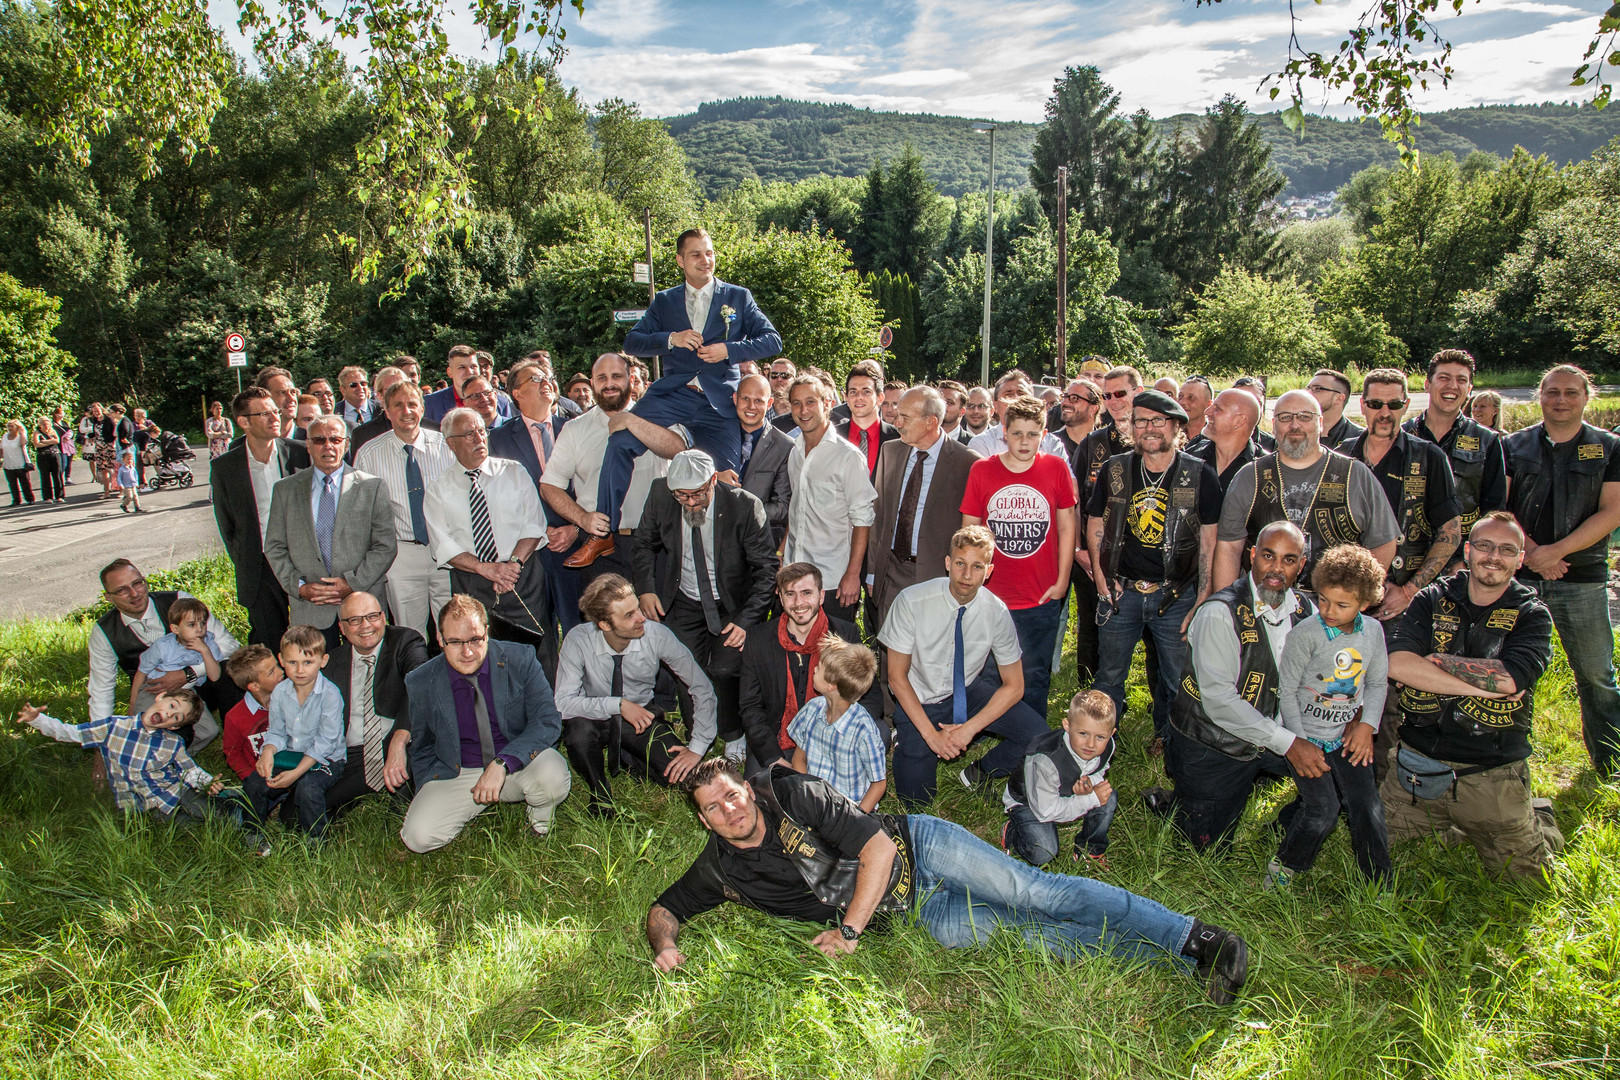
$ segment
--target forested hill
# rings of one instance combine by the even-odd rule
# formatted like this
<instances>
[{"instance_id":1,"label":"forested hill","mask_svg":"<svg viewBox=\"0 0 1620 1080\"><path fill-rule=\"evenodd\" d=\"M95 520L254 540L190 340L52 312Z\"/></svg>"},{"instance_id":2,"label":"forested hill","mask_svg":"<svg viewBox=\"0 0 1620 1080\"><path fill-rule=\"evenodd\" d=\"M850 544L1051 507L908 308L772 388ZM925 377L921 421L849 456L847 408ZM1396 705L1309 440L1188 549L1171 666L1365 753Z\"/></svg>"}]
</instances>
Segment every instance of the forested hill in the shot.
<instances>
[{"instance_id":1,"label":"forested hill","mask_svg":"<svg viewBox=\"0 0 1620 1080\"><path fill-rule=\"evenodd\" d=\"M907 140L917 148L929 174L944 194L955 196L983 185L988 138L974 132L969 118L873 111L848 105L801 102L778 98L742 98L702 104L697 112L665 119L707 194L715 196L748 179L793 181L816 175L852 176L866 173L876 159L893 159ZM1583 159L1620 133L1620 108L1599 111L1587 106L1551 105L1489 106L1426 114L1417 134L1422 153L1452 153L1460 160L1476 149L1506 157L1516 144L1561 164ZM1380 138L1376 123L1311 117L1301 135L1288 131L1274 112L1259 116L1263 133L1274 149L1273 159L1288 179L1287 195L1306 195L1336 189L1367 164L1396 162L1397 149ZM1039 125L1000 122L996 142L998 188L1016 188L1026 183L1031 150ZM1158 121L1167 133L1179 120L1190 134L1198 116L1189 114Z\"/></svg>"}]
</instances>

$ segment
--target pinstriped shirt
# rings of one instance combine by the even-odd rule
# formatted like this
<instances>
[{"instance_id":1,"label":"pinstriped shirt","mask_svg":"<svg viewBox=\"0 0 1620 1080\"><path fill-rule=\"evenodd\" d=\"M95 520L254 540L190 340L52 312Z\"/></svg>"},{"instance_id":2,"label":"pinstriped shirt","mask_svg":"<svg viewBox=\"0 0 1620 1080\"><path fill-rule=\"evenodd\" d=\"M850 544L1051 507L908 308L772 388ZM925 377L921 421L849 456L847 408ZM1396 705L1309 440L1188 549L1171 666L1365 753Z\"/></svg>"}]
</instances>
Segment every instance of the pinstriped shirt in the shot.
<instances>
[{"instance_id":1,"label":"pinstriped shirt","mask_svg":"<svg viewBox=\"0 0 1620 1080\"><path fill-rule=\"evenodd\" d=\"M391 430L365 444L355 458L355 468L382 479L389 493L394 508L396 536L407 541L414 536L405 471L405 443ZM427 491L431 491L442 474L457 463L440 433L418 428L415 440L410 444L422 473L425 500Z\"/></svg>"}]
</instances>

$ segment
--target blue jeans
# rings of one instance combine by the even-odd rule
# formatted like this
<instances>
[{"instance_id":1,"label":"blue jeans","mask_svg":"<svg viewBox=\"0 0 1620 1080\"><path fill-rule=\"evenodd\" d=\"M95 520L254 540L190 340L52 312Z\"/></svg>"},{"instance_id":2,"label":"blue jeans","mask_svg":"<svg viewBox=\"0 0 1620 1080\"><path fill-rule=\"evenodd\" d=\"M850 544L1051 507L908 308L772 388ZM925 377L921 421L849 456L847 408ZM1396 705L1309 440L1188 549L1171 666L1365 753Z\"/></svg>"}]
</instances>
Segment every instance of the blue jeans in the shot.
<instances>
[{"instance_id":1,"label":"blue jeans","mask_svg":"<svg viewBox=\"0 0 1620 1080\"><path fill-rule=\"evenodd\" d=\"M1169 725L1169 714L1187 658L1188 646L1181 632L1181 623L1193 607L1196 596L1190 593L1178 598L1163 615L1155 614L1163 597L1159 593L1143 594L1126 587L1114 612L1105 625L1099 628L1099 646L1097 672L1094 688L1107 694L1114 702L1117 717L1123 717L1125 684L1137 643L1147 631L1152 637L1158 651L1158 685L1152 688L1152 714L1155 734L1163 738Z\"/></svg>"},{"instance_id":2,"label":"blue jeans","mask_svg":"<svg viewBox=\"0 0 1620 1080\"><path fill-rule=\"evenodd\" d=\"M1605 583L1567 583L1559 581L1530 581L1547 605L1575 678L1581 710L1584 741L1595 770L1602 776L1613 776L1620 753L1620 692L1617 688L1613 663L1614 638Z\"/></svg>"},{"instance_id":3,"label":"blue jeans","mask_svg":"<svg viewBox=\"0 0 1620 1080\"><path fill-rule=\"evenodd\" d=\"M1321 847L1337 825L1342 810L1348 820L1352 847L1362 874L1372 881L1385 882L1392 876L1387 830L1372 763L1356 767L1340 749L1324 754L1330 771L1323 776L1306 779L1293 772L1299 797L1296 811L1286 816L1286 830L1277 852L1277 860L1285 869L1304 873L1314 865Z\"/></svg>"},{"instance_id":4,"label":"blue jeans","mask_svg":"<svg viewBox=\"0 0 1620 1080\"><path fill-rule=\"evenodd\" d=\"M1025 686L1022 701L1041 717L1046 717L1048 712L1052 659L1059 640L1066 598L1049 601L1034 607L1010 611L1021 647Z\"/></svg>"},{"instance_id":5,"label":"blue jeans","mask_svg":"<svg viewBox=\"0 0 1620 1080\"><path fill-rule=\"evenodd\" d=\"M937 769L940 760L907 716L897 715L893 766L896 791L903 804L909 807L920 806L932 801L937 789ZM977 762L987 777L1009 776L1021 764L1029 742L1050 729L1043 713L1037 713L1019 701L980 733L999 736L1002 742ZM977 680L967 686L967 714L970 719L985 705L1001 685L999 673L992 662L988 662ZM945 727L951 724L952 701L948 697L941 702L923 705L925 714L936 726Z\"/></svg>"},{"instance_id":6,"label":"blue jeans","mask_svg":"<svg viewBox=\"0 0 1620 1080\"><path fill-rule=\"evenodd\" d=\"M243 788L259 821L264 823L284 800L291 797L299 828L315 840L322 837L330 820L326 799L327 790L338 780L338 775L324 763L310 768L288 788L271 788L257 772L250 773L243 781Z\"/></svg>"},{"instance_id":7,"label":"blue jeans","mask_svg":"<svg viewBox=\"0 0 1620 1080\"><path fill-rule=\"evenodd\" d=\"M1028 943L1072 958L1103 950L1130 958L1168 961L1191 973L1195 962L1181 953L1195 920L1121 888L1091 878L1044 872L1010 857L957 824L927 815L913 815L907 819L914 847L919 920L937 942L949 949L984 944L1000 926L1020 931Z\"/></svg>"},{"instance_id":8,"label":"blue jeans","mask_svg":"<svg viewBox=\"0 0 1620 1080\"><path fill-rule=\"evenodd\" d=\"M1011 852L1033 866L1042 867L1057 857L1059 849L1058 822L1041 821L1028 806L1020 804L1006 811L1011 824L1007 834L1007 845ZM1103 854L1107 849L1109 827L1118 805L1117 793L1111 793L1107 802L1083 815L1074 840L1074 852L1078 856L1082 850L1094 855Z\"/></svg>"},{"instance_id":9,"label":"blue jeans","mask_svg":"<svg viewBox=\"0 0 1620 1080\"><path fill-rule=\"evenodd\" d=\"M651 423L667 427L679 424L687 428L695 448L710 454L717 471L736 470L739 464L741 443L740 428L734 412L723 416L705 395L688 387L684 377L667 376L653 383L635 406L635 414ZM612 530L619 529L622 504L630 482L636 458L647 449L629 430L610 434L599 476L597 510L608 515Z\"/></svg>"}]
</instances>

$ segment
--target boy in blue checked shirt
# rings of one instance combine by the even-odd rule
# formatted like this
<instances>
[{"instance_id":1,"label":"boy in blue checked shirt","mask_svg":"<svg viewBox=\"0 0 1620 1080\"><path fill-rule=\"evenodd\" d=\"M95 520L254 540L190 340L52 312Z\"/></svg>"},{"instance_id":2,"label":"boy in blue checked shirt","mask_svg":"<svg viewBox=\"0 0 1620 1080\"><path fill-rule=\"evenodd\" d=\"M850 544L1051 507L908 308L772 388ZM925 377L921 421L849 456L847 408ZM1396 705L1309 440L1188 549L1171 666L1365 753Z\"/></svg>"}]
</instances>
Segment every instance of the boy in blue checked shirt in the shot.
<instances>
[{"instance_id":1,"label":"boy in blue checked shirt","mask_svg":"<svg viewBox=\"0 0 1620 1080\"><path fill-rule=\"evenodd\" d=\"M822 641L820 662L812 675L812 688L820 694L801 708L788 728L788 736L796 745L791 763L796 771L817 776L868 813L875 808L887 787L885 742L873 718L857 700L871 687L878 666L873 652L863 645L849 643L830 633Z\"/></svg>"},{"instance_id":2,"label":"boy in blue checked shirt","mask_svg":"<svg viewBox=\"0 0 1620 1080\"><path fill-rule=\"evenodd\" d=\"M56 740L100 751L117 808L124 810L151 811L164 820L205 818L217 813L241 826L240 815L228 801L215 799L224 783L195 764L176 729L195 722L202 710L201 700L194 691L183 689L157 695L149 708L139 715L106 717L75 725L58 720L25 703L17 720ZM268 854L268 848L252 830L245 829L248 844L260 854Z\"/></svg>"},{"instance_id":3,"label":"boy in blue checked shirt","mask_svg":"<svg viewBox=\"0 0 1620 1080\"><path fill-rule=\"evenodd\" d=\"M320 674L329 659L322 631L310 626L294 625L281 637L280 663L287 676L270 694L267 723L255 772L246 777L243 786L259 819L264 821L285 798L292 796L299 828L318 841L327 827L326 791L342 773L347 759L343 700L337 688Z\"/></svg>"}]
</instances>

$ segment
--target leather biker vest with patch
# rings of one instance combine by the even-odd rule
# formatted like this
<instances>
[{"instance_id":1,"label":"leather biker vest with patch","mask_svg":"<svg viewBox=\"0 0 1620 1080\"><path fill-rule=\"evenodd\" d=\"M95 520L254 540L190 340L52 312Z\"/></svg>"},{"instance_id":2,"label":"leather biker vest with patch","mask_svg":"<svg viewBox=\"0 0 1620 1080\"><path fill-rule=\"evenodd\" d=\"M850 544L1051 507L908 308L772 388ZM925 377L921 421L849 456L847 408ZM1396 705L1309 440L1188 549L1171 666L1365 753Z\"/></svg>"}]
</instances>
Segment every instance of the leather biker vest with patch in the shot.
<instances>
[{"instance_id":1,"label":"leather biker vest with patch","mask_svg":"<svg viewBox=\"0 0 1620 1080\"><path fill-rule=\"evenodd\" d=\"M1158 609L1161 614L1197 583L1201 527L1205 524L1198 515L1197 503L1204 462L1184 452L1177 452L1163 486L1170 506L1164 512L1163 532L1160 548L1167 588L1162 590ZM1103 559L1105 574L1110 581L1117 580L1132 496L1131 471L1136 454L1126 453L1111 457L1103 467L1100 479L1106 485L1107 499L1105 510Z\"/></svg>"},{"instance_id":2,"label":"leather biker vest with patch","mask_svg":"<svg viewBox=\"0 0 1620 1080\"><path fill-rule=\"evenodd\" d=\"M1297 523L1310 541L1307 559L1299 580L1308 583L1316 561L1324 551L1339 544L1359 543L1364 530L1349 506L1348 486L1353 460L1344 454L1324 448L1325 459L1317 486L1302 520ZM1249 547L1267 524L1288 519L1283 503L1282 465L1274 452L1255 461L1255 489L1247 519ZM1246 554L1243 566L1249 566Z\"/></svg>"}]
</instances>

